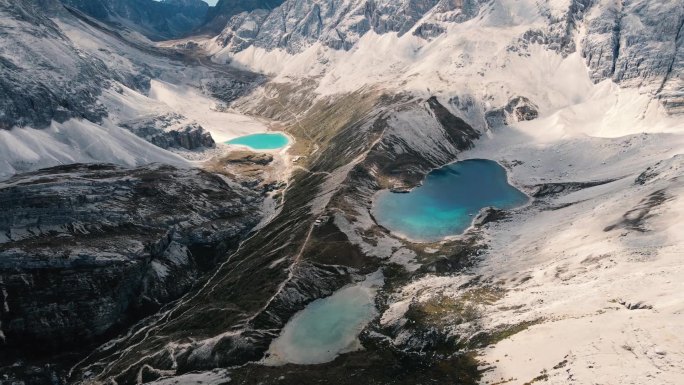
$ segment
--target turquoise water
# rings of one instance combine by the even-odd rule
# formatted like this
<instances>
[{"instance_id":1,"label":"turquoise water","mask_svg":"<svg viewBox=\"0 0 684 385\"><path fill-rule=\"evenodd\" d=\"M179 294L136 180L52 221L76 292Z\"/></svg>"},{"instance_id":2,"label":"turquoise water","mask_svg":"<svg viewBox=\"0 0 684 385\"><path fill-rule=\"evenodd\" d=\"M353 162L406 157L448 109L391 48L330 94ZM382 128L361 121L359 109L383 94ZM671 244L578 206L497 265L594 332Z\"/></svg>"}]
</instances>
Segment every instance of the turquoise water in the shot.
<instances>
[{"instance_id":1,"label":"turquoise water","mask_svg":"<svg viewBox=\"0 0 684 385\"><path fill-rule=\"evenodd\" d=\"M523 193L508 183L505 169L496 162L482 159L473 159L459 162L445 166L428 174L422 186L416 188L408 193L394 193L386 190L379 192L376 196L373 208L373 214L378 223L392 231L417 241L436 241L448 236L460 234L469 227L474 216L484 207L492 206L501 209L509 209L523 205L528 201L528 197Z\"/></svg>"},{"instance_id":2,"label":"turquoise water","mask_svg":"<svg viewBox=\"0 0 684 385\"><path fill-rule=\"evenodd\" d=\"M375 290L367 282L339 290L329 297L314 301L290 320L278 338L274 340L269 350L272 359L276 362L283 362L299 364L317 364L332 361L337 355L359 349L358 333L377 315L374 303Z\"/></svg>"},{"instance_id":3,"label":"turquoise water","mask_svg":"<svg viewBox=\"0 0 684 385\"><path fill-rule=\"evenodd\" d=\"M247 146L255 150L272 150L284 147L289 143L289 139L284 134L278 133L264 133L260 134L256 134L239 137L225 142L227 144L242 145Z\"/></svg>"}]
</instances>

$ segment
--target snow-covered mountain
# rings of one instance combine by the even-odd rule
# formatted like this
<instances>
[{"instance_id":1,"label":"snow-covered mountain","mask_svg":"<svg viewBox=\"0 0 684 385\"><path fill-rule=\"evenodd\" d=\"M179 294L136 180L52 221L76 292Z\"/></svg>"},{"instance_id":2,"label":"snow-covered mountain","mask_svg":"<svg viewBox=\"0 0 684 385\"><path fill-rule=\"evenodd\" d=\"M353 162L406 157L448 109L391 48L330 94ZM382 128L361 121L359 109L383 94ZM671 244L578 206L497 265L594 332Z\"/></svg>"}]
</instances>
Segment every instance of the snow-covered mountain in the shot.
<instances>
[{"instance_id":1,"label":"snow-covered mountain","mask_svg":"<svg viewBox=\"0 0 684 385\"><path fill-rule=\"evenodd\" d=\"M410 88L430 87L433 92L442 84L472 93L479 92L494 82L492 76L520 77L512 66L542 65L549 61L579 61L576 72L561 75L584 78L588 69L593 84L608 79L627 88L638 88L663 104L670 113L681 113L682 99L682 25L684 6L681 2L560 0L533 1L425 0L388 1L336 0L322 1L292 0L271 11L260 10L235 16L211 46L219 60L233 60L248 67L285 75L325 76L321 83L353 84L368 83L395 84L409 79ZM528 94L530 86L523 85L518 89L504 85L503 93ZM481 77L482 81L472 84L472 77ZM418 79L428 84L415 84ZM545 73L534 74L541 79ZM435 79L438 72L443 80ZM482 95L487 98L497 95Z\"/></svg>"},{"instance_id":2,"label":"snow-covered mountain","mask_svg":"<svg viewBox=\"0 0 684 385\"><path fill-rule=\"evenodd\" d=\"M0 0L0 180L0 196L11 197L13 218L0 222L0 274L0 294L11 310L0 309L10 348L0 349L0 372L15 381L90 384L258 383L263 384L428 384L432 383L679 384L684 379L683 250L684 59L684 0L343 0L221 1L209 11L196 36L154 43L138 34L167 24L174 37L181 35L173 17L160 24L113 6L129 2L99 0L108 16L96 15L71 0ZM429 171L463 159L493 159L505 168L509 182L529 196L529 204L512 210L482 209L465 233L433 242L415 242L382 226L372 212L378 191L406 192L421 184ZM311 364L286 357L290 349L281 339L308 309L320 309L320 300L356 288L373 306L369 322L353 329L345 347ZM222 143L234 136L280 130L292 141L286 148L259 154ZM103 344L74 349L72 357L55 357L55 342L77 337L84 326L84 341ZM46 286L33 284L42 275L54 280L77 299L45 297ZM47 352L35 359L18 335L44 342ZM122 298L97 279L114 275L127 288ZM81 265L77 280L64 280L51 269L62 266L66 274ZM107 295L99 298L83 295L85 285ZM53 320L40 320L54 308L61 314ZM51 246L70 263L51 258ZM95 314L93 323L83 322L84 314ZM117 163L79 166L63 163ZM31 301L32 286L42 295Z\"/></svg>"},{"instance_id":3,"label":"snow-covered mountain","mask_svg":"<svg viewBox=\"0 0 684 385\"><path fill-rule=\"evenodd\" d=\"M264 10L268 11L273 9L281 4L284 0L220 0L208 11L205 23L201 28L199 32L206 32L215 35L224 29L228 21L234 16L245 12L249 12L257 10Z\"/></svg>"},{"instance_id":4,"label":"snow-covered mountain","mask_svg":"<svg viewBox=\"0 0 684 385\"><path fill-rule=\"evenodd\" d=\"M208 4L201 0L166 0L162 1L150 0L63 0L62 3L97 19L137 31L154 40L163 40L186 36L205 22L209 9Z\"/></svg>"},{"instance_id":5,"label":"snow-covered mountain","mask_svg":"<svg viewBox=\"0 0 684 385\"><path fill-rule=\"evenodd\" d=\"M215 91L206 91L228 101L260 79L258 75L228 69L216 71L197 64L197 59L155 48L148 40L133 31L115 28L69 10L56 0L34 1L30 0L10 1L0 1L0 20L4 33L0 46L0 138L0 178L4 179L18 172L67 163L82 162L109 162L131 166L159 162L187 166L187 160L151 144L186 149L214 145L207 129L230 131L231 118L215 120L217 113L210 110L219 101L187 92L191 84ZM176 84L176 97L184 97L203 106L178 113L179 109L154 98L156 89L163 90L165 81ZM172 96L167 90L164 95Z\"/></svg>"}]
</instances>

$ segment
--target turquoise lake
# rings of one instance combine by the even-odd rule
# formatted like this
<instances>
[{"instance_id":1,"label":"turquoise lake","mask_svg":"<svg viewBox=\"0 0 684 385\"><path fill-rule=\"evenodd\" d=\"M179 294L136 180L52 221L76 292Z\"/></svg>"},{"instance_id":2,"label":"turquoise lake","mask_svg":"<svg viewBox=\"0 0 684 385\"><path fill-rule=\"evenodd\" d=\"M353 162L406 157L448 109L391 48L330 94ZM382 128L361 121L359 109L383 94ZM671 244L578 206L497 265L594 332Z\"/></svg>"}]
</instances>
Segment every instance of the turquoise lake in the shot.
<instances>
[{"instance_id":1,"label":"turquoise lake","mask_svg":"<svg viewBox=\"0 0 684 385\"><path fill-rule=\"evenodd\" d=\"M372 211L377 222L391 231L416 241L437 241L449 236L457 235L465 231L471 224L474 216L484 207L492 206L501 209L510 209L524 205L529 200L525 194L508 183L506 170L496 162L482 159L475 159L462 161L439 168L428 174L422 185L407 193L394 193L384 189L376 195Z\"/></svg>"},{"instance_id":2,"label":"turquoise lake","mask_svg":"<svg viewBox=\"0 0 684 385\"><path fill-rule=\"evenodd\" d=\"M273 150L285 147L289 143L289 139L284 134L278 133L263 133L259 134L254 134L235 138L226 142L226 144L241 145L249 147L255 150Z\"/></svg>"},{"instance_id":3,"label":"turquoise lake","mask_svg":"<svg viewBox=\"0 0 684 385\"><path fill-rule=\"evenodd\" d=\"M378 277L372 277L359 284L341 289L329 297L314 301L290 320L278 338L272 342L269 351L272 360L277 363L316 364L332 361L339 354L356 350L361 347L357 337L362 330L377 314L374 301L376 291L374 287L379 284Z\"/></svg>"}]
</instances>

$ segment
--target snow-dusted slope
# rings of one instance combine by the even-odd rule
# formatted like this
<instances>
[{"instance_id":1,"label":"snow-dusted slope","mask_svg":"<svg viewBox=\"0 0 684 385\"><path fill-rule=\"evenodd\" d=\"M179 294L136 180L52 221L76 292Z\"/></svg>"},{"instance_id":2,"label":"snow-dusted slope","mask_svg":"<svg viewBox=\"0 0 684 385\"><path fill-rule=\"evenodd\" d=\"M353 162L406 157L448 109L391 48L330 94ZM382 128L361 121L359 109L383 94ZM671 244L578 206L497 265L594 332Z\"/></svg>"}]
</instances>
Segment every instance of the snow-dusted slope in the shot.
<instances>
[{"instance_id":1,"label":"snow-dusted slope","mask_svg":"<svg viewBox=\"0 0 684 385\"><path fill-rule=\"evenodd\" d=\"M0 128L0 179L18 173L45 167L78 162L109 162L129 166L158 162L189 166L188 161L149 142L165 147L183 147L187 149L214 145L209 133L217 131L219 140L231 139L239 134L265 130L265 126L247 117L215 111L221 102L205 94L212 94L228 100L251 86L258 77L248 73L227 69L219 71L205 67L182 55L157 49L145 38L125 30L116 30L80 15L74 15L56 0L32 1L0 1L0 19L5 35L0 41ZM175 92L159 92L162 81Z\"/></svg>"},{"instance_id":2,"label":"snow-dusted slope","mask_svg":"<svg viewBox=\"0 0 684 385\"><path fill-rule=\"evenodd\" d=\"M657 2L645 1L626 2L577 0L407 1L381 1L369 2L349 0L320 2L291 0L270 12L259 11L234 17L222 34L208 45L219 61L232 61L248 68L279 75L284 79L295 77L320 77L320 92L333 92L352 89L369 83L427 93L442 93L448 96L473 97L481 108L500 107L512 95L525 95L549 111L585 100L592 84L610 79L625 87L635 88L661 102L671 114L680 112L682 85L682 23L684 19L684 3L680 1Z\"/></svg>"},{"instance_id":3,"label":"snow-dusted slope","mask_svg":"<svg viewBox=\"0 0 684 385\"><path fill-rule=\"evenodd\" d=\"M63 121L72 117L80 117L97 120L107 113L95 101L104 81L102 73L106 66L100 61L82 54L69 40L48 14L58 17L70 17L57 1L46 1L39 4L29 1L16 1L2 0L0 4L0 21L4 35L0 42L0 129L9 129L16 125L31 125L37 127L43 127L49 124L52 119ZM118 73L112 73L111 78L119 78Z\"/></svg>"},{"instance_id":4,"label":"snow-dusted slope","mask_svg":"<svg viewBox=\"0 0 684 385\"><path fill-rule=\"evenodd\" d=\"M474 149L463 154L464 158L490 158L508 165L512 182L533 192L541 185L554 186L545 193L535 193L535 201L529 209L518 211L506 220L486 225L482 231L488 247L466 274L449 277L429 275L411 283L396 294L381 321L390 328L401 324L410 304L439 300L468 301L477 290L494 292L493 300L473 303L474 319L445 327L451 334L466 341L509 332L513 334L478 350L485 373L483 383L525 384L535 379L553 384L679 384L684 374L681 370L684 360L682 333L684 301L680 295L684 270L682 262L682 189L684 136L676 134L638 134L612 138L561 135L552 138L541 131L535 122L526 122L518 127L495 132L491 138L480 141ZM598 185L573 191L572 182L592 182ZM394 343L401 344L406 335L399 334Z\"/></svg>"},{"instance_id":5,"label":"snow-dusted slope","mask_svg":"<svg viewBox=\"0 0 684 385\"><path fill-rule=\"evenodd\" d=\"M682 277L682 155L684 151L684 121L682 117L684 1L541 0L443 1L321 1L291 0L272 11L247 12L233 18L220 36L203 44L219 61L274 75L274 87L254 96L262 103L304 95L295 89L305 83L311 100L334 98L359 90L379 89L392 93L435 97L464 120L486 133L464 157L494 159L508 166L512 182L536 196L534 204L505 220L474 230L487 244L475 265L455 277L427 273L389 296L389 306L381 318L382 330L394 330L392 345L407 350L430 346L431 340L418 338L408 311L423 304L434 310L436 303L469 303L477 293L494 291L493 299L477 302L475 319L461 323L453 321L454 314L439 314L452 323L434 328L471 347L488 340L477 352L486 371L483 383L523 384L538 381L560 384L681 383L684 363L681 287ZM395 239L369 244L363 241L374 226L373 220L363 208L355 205L356 216L350 223L338 216L340 230L372 256L402 255L411 272L421 267L413 245L402 248ZM407 135L406 143L418 143L420 121L409 127L393 127ZM449 258L447 242L430 250L439 258ZM557 192L546 195L537 192L545 188Z\"/></svg>"},{"instance_id":6,"label":"snow-dusted slope","mask_svg":"<svg viewBox=\"0 0 684 385\"><path fill-rule=\"evenodd\" d=\"M84 120L73 119L62 123L54 122L49 128L37 129L27 127L8 130L0 130L0 180L8 178L15 174L58 165L77 163L111 163L129 166L133 166L158 162L180 166L190 167L188 161L177 155L161 149L128 131L116 126L107 120L97 124Z\"/></svg>"}]
</instances>

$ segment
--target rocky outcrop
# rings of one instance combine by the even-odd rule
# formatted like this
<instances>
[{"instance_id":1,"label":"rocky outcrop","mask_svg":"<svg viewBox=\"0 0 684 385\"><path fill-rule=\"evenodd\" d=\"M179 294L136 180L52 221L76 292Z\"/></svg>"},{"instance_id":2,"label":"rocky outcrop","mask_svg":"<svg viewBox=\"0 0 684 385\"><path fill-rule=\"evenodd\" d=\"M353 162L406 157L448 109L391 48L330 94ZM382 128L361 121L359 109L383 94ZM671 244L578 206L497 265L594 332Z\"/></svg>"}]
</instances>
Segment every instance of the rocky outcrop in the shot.
<instances>
[{"instance_id":1,"label":"rocky outcrop","mask_svg":"<svg viewBox=\"0 0 684 385\"><path fill-rule=\"evenodd\" d=\"M210 133L196 122L186 123L180 114L169 113L164 115L142 118L138 120L122 123L121 126L131 131L140 137L162 148L181 148L192 150L203 148L211 148L215 147L215 143Z\"/></svg>"},{"instance_id":2,"label":"rocky outcrop","mask_svg":"<svg viewBox=\"0 0 684 385\"><path fill-rule=\"evenodd\" d=\"M503 107L492 110L485 113L485 120L489 129L493 129L499 127L516 123L516 122L534 120L539 116L538 107L526 97L518 96L510 100L508 104Z\"/></svg>"},{"instance_id":3,"label":"rocky outcrop","mask_svg":"<svg viewBox=\"0 0 684 385\"><path fill-rule=\"evenodd\" d=\"M602 185L616 181L613 178L608 180L604 180L583 182L568 182L546 183L534 186L534 191L530 194L536 198L543 198L556 196L560 194L566 194L584 189Z\"/></svg>"},{"instance_id":4,"label":"rocky outcrop","mask_svg":"<svg viewBox=\"0 0 684 385\"><path fill-rule=\"evenodd\" d=\"M414 35L429 39L444 31L442 24L467 21L477 15L484 0L467 0L463 1L443 0L408 0L404 1L384 0L371 1L357 0L313 2L309 0L286 0L279 6L269 11L260 10L246 14L238 14L230 20L220 36L219 41L232 52L238 52L252 45L270 50L280 48L292 53L300 52L317 41L330 48L349 50L366 32L373 31L379 34L392 33L403 35L413 30Z\"/></svg>"},{"instance_id":5,"label":"rocky outcrop","mask_svg":"<svg viewBox=\"0 0 684 385\"><path fill-rule=\"evenodd\" d=\"M208 11L205 23L200 30L215 34L219 33L226 28L227 24L231 23L234 16L242 20L244 17L254 13L259 14L267 13L279 6L285 0L220 0Z\"/></svg>"},{"instance_id":6,"label":"rocky outcrop","mask_svg":"<svg viewBox=\"0 0 684 385\"><path fill-rule=\"evenodd\" d=\"M103 62L78 52L53 20L48 17L48 13L53 16L64 16L66 10L55 0L44 0L38 3L27 0L0 0L0 19L2 23L0 34L0 129L9 129L15 126L30 126L41 128L49 125L53 119L62 122L72 117L98 121L106 114L106 110L96 101L104 81L102 74L107 70ZM57 61L67 65L57 65Z\"/></svg>"},{"instance_id":7,"label":"rocky outcrop","mask_svg":"<svg viewBox=\"0 0 684 385\"><path fill-rule=\"evenodd\" d=\"M654 2L646 0L624 0L617 2L604 0L598 1L586 18L586 34L581 43L582 47L581 52L590 69L592 78L596 83L608 78L621 85L631 87L643 87L657 96L671 113L684 113L684 79L679 75L684 69L684 4L678 1L666 2Z\"/></svg>"},{"instance_id":8,"label":"rocky outcrop","mask_svg":"<svg viewBox=\"0 0 684 385\"><path fill-rule=\"evenodd\" d=\"M14 177L0 184L0 199L3 203L3 211L0 215L0 289L2 304L0 315L3 345L0 349L0 359L16 359L16 354L24 349L32 354L83 347L158 309L164 304L181 296L206 272L210 271L260 220L261 195L258 191L243 188L218 176L195 169L179 169L169 166L151 166L134 169L126 169L111 165L72 165L56 167Z\"/></svg>"},{"instance_id":9,"label":"rocky outcrop","mask_svg":"<svg viewBox=\"0 0 684 385\"><path fill-rule=\"evenodd\" d=\"M494 207L487 207L480 210L480 211L473 221L473 226L483 226L489 223L499 221L507 218L510 216L505 210L501 210Z\"/></svg>"},{"instance_id":10,"label":"rocky outcrop","mask_svg":"<svg viewBox=\"0 0 684 385\"><path fill-rule=\"evenodd\" d=\"M163 141L172 147L180 147L191 150L201 148L210 148L215 147L215 143L210 133L197 123L191 123L178 130L170 131L171 141Z\"/></svg>"}]
</instances>

